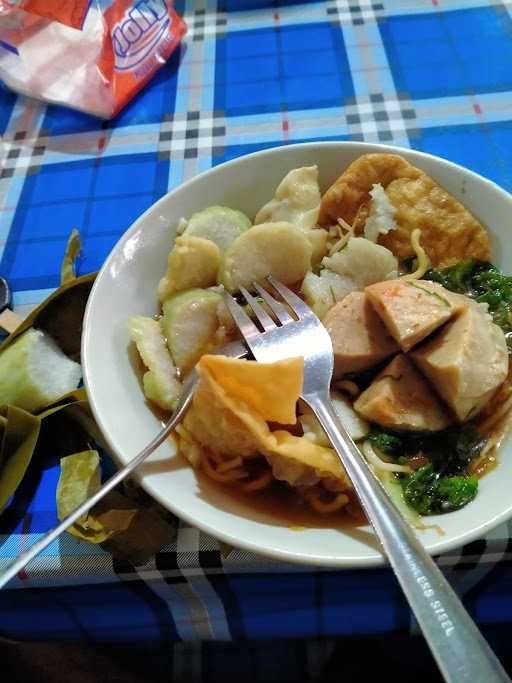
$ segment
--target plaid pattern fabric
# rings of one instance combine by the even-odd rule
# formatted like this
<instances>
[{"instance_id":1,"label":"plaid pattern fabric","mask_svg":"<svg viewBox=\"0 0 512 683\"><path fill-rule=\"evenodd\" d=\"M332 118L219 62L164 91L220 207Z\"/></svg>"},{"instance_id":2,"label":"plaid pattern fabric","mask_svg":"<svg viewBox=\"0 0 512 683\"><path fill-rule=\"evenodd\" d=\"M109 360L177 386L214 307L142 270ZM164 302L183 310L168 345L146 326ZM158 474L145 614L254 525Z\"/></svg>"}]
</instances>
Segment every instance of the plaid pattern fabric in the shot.
<instances>
[{"instance_id":1,"label":"plaid pattern fabric","mask_svg":"<svg viewBox=\"0 0 512 683\"><path fill-rule=\"evenodd\" d=\"M0 90L0 273L12 283L16 308L24 314L58 285L61 260L70 228L78 227L84 242L79 274L96 270L126 228L159 197L191 176L234 157L271 146L313 140L359 140L391 143L437 154L467 166L507 188L512 189L512 117L509 105L512 87L512 2L508 0L382 0L329 0L314 2L255 0L183 0L175 4L190 26L184 45L114 121L106 122L55 106L49 106ZM147 565L135 568L115 561L101 550L65 535L33 562L24 576L0 595L0 619L2 634L17 637L171 638L187 641L230 640L396 631L416 628L391 572L379 570L333 572L275 562L235 549L227 556L216 540L178 521L176 539ZM500 623L510 618L512 546L510 527L504 524L485 538L436 559L480 623ZM54 495L58 469L34 465L0 523L0 568L56 522Z\"/></svg>"}]
</instances>

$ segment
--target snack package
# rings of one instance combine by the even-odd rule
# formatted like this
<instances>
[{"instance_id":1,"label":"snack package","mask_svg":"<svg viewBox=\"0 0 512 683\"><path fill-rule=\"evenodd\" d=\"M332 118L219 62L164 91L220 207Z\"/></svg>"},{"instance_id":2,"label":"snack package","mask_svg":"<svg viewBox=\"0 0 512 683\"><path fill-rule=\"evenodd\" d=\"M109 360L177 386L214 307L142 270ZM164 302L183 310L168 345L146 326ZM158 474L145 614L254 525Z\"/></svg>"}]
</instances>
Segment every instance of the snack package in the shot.
<instances>
[{"instance_id":1,"label":"snack package","mask_svg":"<svg viewBox=\"0 0 512 683\"><path fill-rule=\"evenodd\" d=\"M65 105L104 118L112 118L146 84L174 51L186 31L186 23L174 12L172 0L0 0L0 79L14 91L50 102Z\"/></svg>"}]
</instances>

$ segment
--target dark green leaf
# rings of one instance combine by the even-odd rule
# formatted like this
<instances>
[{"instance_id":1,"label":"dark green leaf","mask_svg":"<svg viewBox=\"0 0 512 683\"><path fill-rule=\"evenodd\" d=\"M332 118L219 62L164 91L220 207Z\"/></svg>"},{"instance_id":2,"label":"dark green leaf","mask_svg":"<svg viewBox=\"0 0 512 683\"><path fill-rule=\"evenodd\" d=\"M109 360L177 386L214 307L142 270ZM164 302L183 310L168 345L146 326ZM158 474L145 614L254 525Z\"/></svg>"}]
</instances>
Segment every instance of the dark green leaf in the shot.
<instances>
[{"instance_id":1,"label":"dark green leaf","mask_svg":"<svg viewBox=\"0 0 512 683\"><path fill-rule=\"evenodd\" d=\"M403 464L410 457L421 453L431 461L436 472L446 475L464 474L472 460L479 455L486 441L472 425L452 427L436 433L397 433L384 430L374 424L368 438L373 446L385 454L393 457L396 462Z\"/></svg>"},{"instance_id":2,"label":"dark green leaf","mask_svg":"<svg viewBox=\"0 0 512 683\"><path fill-rule=\"evenodd\" d=\"M410 434L387 432L374 425L368 437L372 446L399 464L406 464L413 455L422 454L429 462L411 474L401 478L405 501L421 515L446 512L462 507L475 497L477 490L477 480L473 477L468 477L468 467L472 460L479 455L486 441L471 425L452 427L441 432L425 434L417 433Z\"/></svg>"},{"instance_id":3,"label":"dark green leaf","mask_svg":"<svg viewBox=\"0 0 512 683\"><path fill-rule=\"evenodd\" d=\"M444 500L443 511L447 511L461 508L475 498L478 488L478 479L474 476L468 477L455 476L440 478L437 492L439 497Z\"/></svg>"},{"instance_id":4,"label":"dark green leaf","mask_svg":"<svg viewBox=\"0 0 512 683\"><path fill-rule=\"evenodd\" d=\"M478 482L476 477L455 476L442 476L434 469L433 464L429 463L406 477L402 478L401 482L406 502L421 515L438 514L452 511L461 508L475 498L478 488Z\"/></svg>"},{"instance_id":5,"label":"dark green leaf","mask_svg":"<svg viewBox=\"0 0 512 683\"><path fill-rule=\"evenodd\" d=\"M390 455L398 457L402 454L404 447L403 440L397 435L386 432L374 426L373 426L368 438L372 446L376 449L387 455Z\"/></svg>"},{"instance_id":6,"label":"dark green leaf","mask_svg":"<svg viewBox=\"0 0 512 683\"><path fill-rule=\"evenodd\" d=\"M438 476L434 471L432 464L428 464L409 475L405 477L401 480L405 500L408 504L421 515L432 514L432 503L435 493L436 480Z\"/></svg>"},{"instance_id":7,"label":"dark green leaf","mask_svg":"<svg viewBox=\"0 0 512 683\"><path fill-rule=\"evenodd\" d=\"M494 321L505 333L509 346L512 345L512 277L503 275L499 269L487 262L469 259L442 270L430 270L424 277L439 283L449 290L467 295L481 303L487 303Z\"/></svg>"}]
</instances>

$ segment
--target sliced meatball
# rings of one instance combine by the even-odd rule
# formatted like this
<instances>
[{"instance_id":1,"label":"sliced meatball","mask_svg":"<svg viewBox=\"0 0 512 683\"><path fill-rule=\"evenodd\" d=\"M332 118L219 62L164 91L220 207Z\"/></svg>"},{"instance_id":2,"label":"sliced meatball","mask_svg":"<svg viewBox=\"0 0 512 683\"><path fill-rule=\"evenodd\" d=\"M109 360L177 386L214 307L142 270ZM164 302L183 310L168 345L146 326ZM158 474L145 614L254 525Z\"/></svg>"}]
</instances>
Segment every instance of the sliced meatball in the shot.
<instances>
[{"instance_id":1,"label":"sliced meatball","mask_svg":"<svg viewBox=\"0 0 512 683\"><path fill-rule=\"evenodd\" d=\"M424 339L453 316L464 308L466 304L466 299L460 296L456 297L438 283L423 280L411 281L394 280L377 283L366 287L365 292L373 307L380 317L391 335L405 352Z\"/></svg>"},{"instance_id":2,"label":"sliced meatball","mask_svg":"<svg viewBox=\"0 0 512 683\"><path fill-rule=\"evenodd\" d=\"M431 381L439 393L453 410L460 421L474 417L485 405L505 379L508 371L508 355L505 337L501 329L493 323L484 306L471 302L462 314L449 323L430 340L411 354L416 364Z\"/></svg>"},{"instance_id":3,"label":"sliced meatball","mask_svg":"<svg viewBox=\"0 0 512 683\"><path fill-rule=\"evenodd\" d=\"M376 365L399 350L398 346L388 333L363 292L351 292L329 310L323 321L331 337L334 354L334 377L339 378L348 373L364 371Z\"/></svg>"},{"instance_id":4,"label":"sliced meatball","mask_svg":"<svg viewBox=\"0 0 512 683\"><path fill-rule=\"evenodd\" d=\"M437 431L446 428L450 423L451 419L443 405L427 382L404 354L396 356L354 403L354 409L365 418L386 428L400 431Z\"/></svg>"}]
</instances>

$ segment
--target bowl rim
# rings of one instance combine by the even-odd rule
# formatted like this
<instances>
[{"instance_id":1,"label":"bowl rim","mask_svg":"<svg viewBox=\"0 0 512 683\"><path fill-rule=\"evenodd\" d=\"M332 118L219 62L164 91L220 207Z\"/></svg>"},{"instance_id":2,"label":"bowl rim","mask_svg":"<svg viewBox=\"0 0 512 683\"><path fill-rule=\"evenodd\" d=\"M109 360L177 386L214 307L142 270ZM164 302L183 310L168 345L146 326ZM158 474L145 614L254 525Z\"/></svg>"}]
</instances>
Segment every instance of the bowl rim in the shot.
<instances>
[{"instance_id":1,"label":"bowl rim","mask_svg":"<svg viewBox=\"0 0 512 683\"><path fill-rule=\"evenodd\" d=\"M98 272L90 292L84 315L81 344L81 355L84 385L94 418L109 449L118 461L125 465L123 457L103 419L91 387L92 380L89 374L89 349L92 349L91 314L102 279L122 245L138 231L148 216L152 214L175 193L184 191L200 178L206 178L224 167L245 164L248 160L263 156L271 157L291 148L299 149L335 147L353 149L361 154L374 153L398 154L415 164L415 160L430 160L455 172L472 178L487 189L497 193L512 206L512 195L493 181L465 167L442 157L408 148L378 143L351 141L314 141L280 145L246 154L224 162L195 175L166 193L143 212L117 240ZM377 549L375 555L367 557L355 556L344 559L289 551L276 548L263 548L256 542L224 531L184 510L175 508L171 500L154 489L150 482L145 481L142 473L136 471L132 473L145 491L180 519L221 541L240 549L254 553L262 557L294 564L320 566L334 568L366 568L386 566L389 562ZM512 500L509 507L466 532L457 534L449 539L424 546L428 553L436 556L457 549L478 539L512 517ZM369 525L365 529L372 529Z\"/></svg>"}]
</instances>

